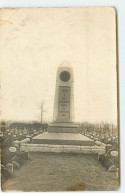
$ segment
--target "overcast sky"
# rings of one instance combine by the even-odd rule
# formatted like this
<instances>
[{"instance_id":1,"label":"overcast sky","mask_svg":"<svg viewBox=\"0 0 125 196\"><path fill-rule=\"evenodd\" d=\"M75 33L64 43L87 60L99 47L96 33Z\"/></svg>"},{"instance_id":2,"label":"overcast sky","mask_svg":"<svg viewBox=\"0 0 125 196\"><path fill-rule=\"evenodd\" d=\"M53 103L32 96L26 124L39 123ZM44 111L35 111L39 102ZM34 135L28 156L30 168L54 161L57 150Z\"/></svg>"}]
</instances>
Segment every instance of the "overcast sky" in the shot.
<instances>
[{"instance_id":1,"label":"overcast sky","mask_svg":"<svg viewBox=\"0 0 125 196\"><path fill-rule=\"evenodd\" d=\"M35 120L40 120L40 106L43 100L46 112L44 114L44 121L52 121L54 101L57 68L64 60L69 61L73 68L74 74L74 94L75 116L75 121L104 122L111 122L116 123L117 117L117 97L116 74L116 29L115 12L113 8L106 7L102 8L30 8L4 9L1 11L0 46L0 62L1 66L0 70L1 74L1 118L7 120L24 120L28 121Z\"/></svg>"}]
</instances>

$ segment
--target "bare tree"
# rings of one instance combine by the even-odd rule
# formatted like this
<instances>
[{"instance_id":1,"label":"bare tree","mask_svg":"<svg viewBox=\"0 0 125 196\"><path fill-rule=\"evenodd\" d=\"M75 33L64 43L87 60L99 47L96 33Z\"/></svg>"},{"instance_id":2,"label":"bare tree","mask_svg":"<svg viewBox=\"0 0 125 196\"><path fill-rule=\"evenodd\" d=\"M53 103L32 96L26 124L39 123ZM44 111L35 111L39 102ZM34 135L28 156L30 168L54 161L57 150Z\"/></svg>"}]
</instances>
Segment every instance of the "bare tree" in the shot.
<instances>
[{"instance_id":1,"label":"bare tree","mask_svg":"<svg viewBox=\"0 0 125 196\"><path fill-rule=\"evenodd\" d=\"M41 107L41 124L43 121L43 115L45 111L46 113L46 110L44 108L44 102L42 102Z\"/></svg>"}]
</instances>

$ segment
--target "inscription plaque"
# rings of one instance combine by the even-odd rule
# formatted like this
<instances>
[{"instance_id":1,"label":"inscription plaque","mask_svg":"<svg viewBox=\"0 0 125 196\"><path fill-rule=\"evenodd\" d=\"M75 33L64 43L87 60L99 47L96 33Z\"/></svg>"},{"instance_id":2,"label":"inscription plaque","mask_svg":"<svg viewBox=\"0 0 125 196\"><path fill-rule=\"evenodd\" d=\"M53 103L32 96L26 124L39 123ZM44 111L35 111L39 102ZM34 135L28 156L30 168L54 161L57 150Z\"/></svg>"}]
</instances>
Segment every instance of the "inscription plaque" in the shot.
<instances>
[{"instance_id":1,"label":"inscription plaque","mask_svg":"<svg viewBox=\"0 0 125 196\"><path fill-rule=\"evenodd\" d=\"M69 86L60 86L59 89L59 93L58 108L58 117L62 119L69 120L70 116L70 94L71 90Z\"/></svg>"}]
</instances>

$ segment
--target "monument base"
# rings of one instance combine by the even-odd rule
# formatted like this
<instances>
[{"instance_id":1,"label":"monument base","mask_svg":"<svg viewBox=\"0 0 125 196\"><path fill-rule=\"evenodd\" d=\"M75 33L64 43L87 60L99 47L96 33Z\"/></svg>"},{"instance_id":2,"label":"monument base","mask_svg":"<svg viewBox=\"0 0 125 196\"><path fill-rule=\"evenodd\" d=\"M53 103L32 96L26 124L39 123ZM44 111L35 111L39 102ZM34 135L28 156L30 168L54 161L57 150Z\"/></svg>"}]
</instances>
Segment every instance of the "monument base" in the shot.
<instances>
[{"instance_id":1,"label":"monument base","mask_svg":"<svg viewBox=\"0 0 125 196\"><path fill-rule=\"evenodd\" d=\"M22 145L21 143L20 149L21 151L26 152L40 152L47 153L45 152L50 153L73 153L90 154L101 154L101 155L106 153L105 146L101 145L103 146L96 146L98 145L92 146L87 146L71 145L59 145L43 144L27 144L23 143Z\"/></svg>"},{"instance_id":2,"label":"monument base","mask_svg":"<svg viewBox=\"0 0 125 196\"><path fill-rule=\"evenodd\" d=\"M50 124L47 129L48 132L51 133L79 133L79 126L75 124L69 123L56 123L54 124Z\"/></svg>"},{"instance_id":3,"label":"monument base","mask_svg":"<svg viewBox=\"0 0 125 196\"><path fill-rule=\"evenodd\" d=\"M36 136L32 139L32 143L28 144L25 143L21 143L20 149L21 151L32 152L47 152L64 153L74 153L93 154L104 154L106 153L105 146L104 144L100 142L101 143L96 144L93 140L79 133L54 133L46 132L44 133Z\"/></svg>"},{"instance_id":4,"label":"monument base","mask_svg":"<svg viewBox=\"0 0 125 196\"><path fill-rule=\"evenodd\" d=\"M33 144L43 144L60 145L72 145L76 146L74 145L87 146L94 146L95 144L93 140L83 135L76 133L78 134L70 133L52 133L46 132L44 133L39 135L33 138L32 141Z\"/></svg>"}]
</instances>

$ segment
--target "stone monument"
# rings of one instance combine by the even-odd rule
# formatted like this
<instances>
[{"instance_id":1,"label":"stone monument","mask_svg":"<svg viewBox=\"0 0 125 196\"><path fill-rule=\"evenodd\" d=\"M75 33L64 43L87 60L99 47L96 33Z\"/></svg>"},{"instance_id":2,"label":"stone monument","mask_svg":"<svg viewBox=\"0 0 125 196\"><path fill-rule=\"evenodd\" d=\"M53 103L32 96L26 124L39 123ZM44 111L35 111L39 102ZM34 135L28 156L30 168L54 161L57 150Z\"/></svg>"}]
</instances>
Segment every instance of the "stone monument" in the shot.
<instances>
[{"instance_id":1,"label":"stone monument","mask_svg":"<svg viewBox=\"0 0 125 196\"><path fill-rule=\"evenodd\" d=\"M34 144L38 144L43 145L41 144L49 145L49 147L45 147L44 150L48 150L48 152L51 145L51 149L50 152L54 147L58 151L60 144L61 148L65 149L68 144L69 148L72 144L74 149L77 148L74 146L92 146L94 145L94 141L87 137L79 133L79 125L75 124L73 119L74 115L74 102L73 75L73 70L71 66L67 60L60 65L57 70L56 83L55 97L54 106L53 119L53 123L49 124L48 129L47 127L47 132L44 133L36 136L32 139L32 143Z\"/></svg>"},{"instance_id":2,"label":"stone monument","mask_svg":"<svg viewBox=\"0 0 125 196\"><path fill-rule=\"evenodd\" d=\"M74 104L73 79L73 70L68 61L66 61L61 64L61 65L57 70L56 83L55 100L54 105L53 122L48 128L48 132L55 132L60 133L58 132L65 133L78 133L79 131L79 126L73 123L74 113Z\"/></svg>"}]
</instances>

